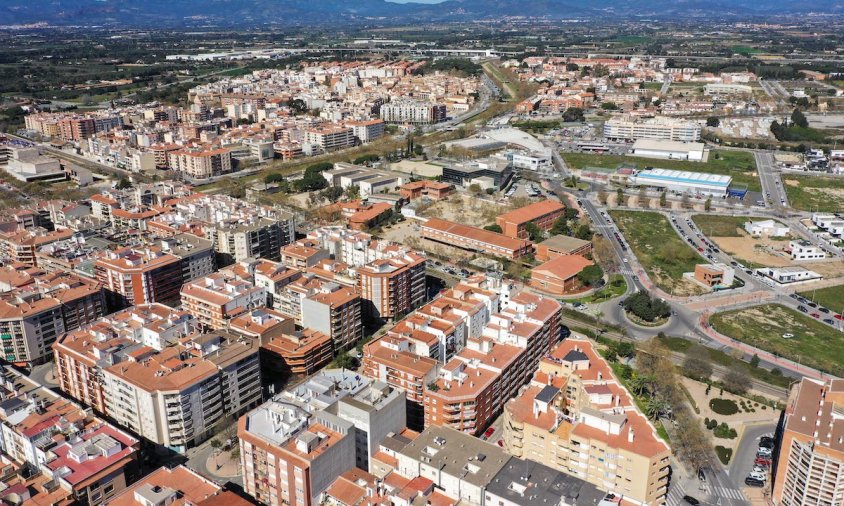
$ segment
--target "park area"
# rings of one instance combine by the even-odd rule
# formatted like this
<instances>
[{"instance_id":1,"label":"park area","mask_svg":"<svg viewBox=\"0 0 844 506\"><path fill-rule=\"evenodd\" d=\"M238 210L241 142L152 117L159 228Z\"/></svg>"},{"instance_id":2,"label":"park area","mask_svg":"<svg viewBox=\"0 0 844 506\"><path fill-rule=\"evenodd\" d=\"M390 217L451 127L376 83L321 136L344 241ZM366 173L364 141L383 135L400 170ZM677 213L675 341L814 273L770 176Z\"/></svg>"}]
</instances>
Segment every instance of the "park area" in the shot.
<instances>
[{"instance_id":1,"label":"park area","mask_svg":"<svg viewBox=\"0 0 844 506\"><path fill-rule=\"evenodd\" d=\"M839 376L844 375L844 333L837 330L801 313L778 304L769 304L743 309L716 313L710 319L711 326L721 334L804 365Z\"/></svg>"},{"instance_id":2,"label":"park area","mask_svg":"<svg viewBox=\"0 0 844 506\"><path fill-rule=\"evenodd\" d=\"M629 165L634 164L639 168L652 167L732 176L734 185L747 185L749 191L761 191L761 185L756 168L756 164L752 153L742 151L712 150L707 162L696 162L681 160L664 160L630 156L581 153L560 153L568 165L574 168L581 169L588 167L608 168L612 169L624 164Z\"/></svg>"},{"instance_id":3,"label":"park area","mask_svg":"<svg viewBox=\"0 0 844 506\"><path fill-rule=\"evenodd\" d=\"M784 188L787 194L789 203L792 208L804 211L817 212L840 212L844 207L844 178L839 178L815 176L808 176L784 174L783 179Z\"/></svg>"},{"instance_id":4,"label":"park area","mask_svg":"<svg viewBox=\"0 0 844 506\"><path fill-rule=\"evenodd\" d=\"M656 286L670 294L685 296L703 293L703 288L682 276L686 272L692 272L700 260L696 252L680 239L666 218L661 214L654 212L622 211L614 210L610 213L633 252Z\"/></svg>"},{"instance_id":5,"label":"park area","mask_svg":"<svg viewBox=\"0 0 844 506\"><path fill-rule=\"evenodd\" d=\"M839 314L844 314L844 285L838 285L825 288L799 293L804 297L817 303Z\"/></svg>"},{"instance_id":6,"label":"park area","mask_svg":"<svg viewBox=\"0 0 844 506\"><path fill-rule=\"evenodd\" d=\"M766 218L760 218L737 216L707 215L694 215L692 219L698 229L726 253L749 268L786 266L792 264L790 257L784 250L788 245L788 238L751 237L743 228L744 223L750 220L762 220Z\"/></svg>"}]
</instances>

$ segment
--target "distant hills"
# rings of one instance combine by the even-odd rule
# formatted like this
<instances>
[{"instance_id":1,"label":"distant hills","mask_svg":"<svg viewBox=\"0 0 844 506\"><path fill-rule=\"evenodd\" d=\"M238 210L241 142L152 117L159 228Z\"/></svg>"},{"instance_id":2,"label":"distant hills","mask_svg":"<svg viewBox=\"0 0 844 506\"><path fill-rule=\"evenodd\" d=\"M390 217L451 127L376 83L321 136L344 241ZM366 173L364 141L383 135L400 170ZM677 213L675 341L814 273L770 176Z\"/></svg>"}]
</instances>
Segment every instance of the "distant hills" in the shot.
<instances>
[{"instance_id":1,"label":"distant hills","mask_svg":"<svg viewBox=\"0 0 844 506\"><path fill-rule=\"evenodd\" d=\"M844 14L844 0L515 0L448 0L439 4L392 3L384 0L0 0L0 25L44 22L61 25L101 25L149 28L160 27L215 25L238 27L267 25L336 24L376 19L399 22L466 21L514 16L544 16L551 19L588 18L593 19L630 17L671 19L700 17L741 18L814 13Z\"/></svg>"}]
</instances>

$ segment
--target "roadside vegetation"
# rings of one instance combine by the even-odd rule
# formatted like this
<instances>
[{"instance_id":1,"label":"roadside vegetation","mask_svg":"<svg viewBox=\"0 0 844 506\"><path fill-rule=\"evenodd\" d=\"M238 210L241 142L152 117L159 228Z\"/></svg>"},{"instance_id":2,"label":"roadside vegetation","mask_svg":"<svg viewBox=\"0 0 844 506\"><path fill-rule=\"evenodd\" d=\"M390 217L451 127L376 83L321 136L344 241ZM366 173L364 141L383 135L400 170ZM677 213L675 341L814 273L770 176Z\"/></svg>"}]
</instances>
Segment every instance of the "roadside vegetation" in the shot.
<instances>
[{"instance_id":1,"label":"roadside vegetation","mask_svg":"<svg viewBox=\"0 0 844 506\"><path fill-rule=\"evenodd\" d=\"M767 218L744 216L734 216L703 214L692 215L692 220L698 229L705 235L711 237L741 237L745 235L743 225L748 221L757 221L766 220Z\"/></svg>"},{"instance_id":2,"label":"roadside vegetation","mask_svg":"<svg viewBox=\"0 0 844 506\"><path fill-rule=\"evenodd\" d=\"M782 178L784 187L791 207L798 210L814 212L840 212L844 207L844 178L837 178L817 176L811 176L784 174Z\"/></svg>"},{"instance_id":3,"label":"roadside vegetation","mask_svg":"<svg viewBox=\"0 0 844 506\"><path fill-rule=\"evenodd\" d=\"M709 319L713 328L724 335L801 364L839 376L844 375L844 333L799 312L778 304L768 304L744 309L716 313Z\"/></svg>"},{"instance_id":4,"label":"roadside vegetation","mask_svg":"<svg viewBox=\"0 0 844 506\"><path fill-rule=\"evenodd\" d=\"M800 293L800 295L821 305L839 314L844 313L844 284Z\"/></svg>"}]
</instances>

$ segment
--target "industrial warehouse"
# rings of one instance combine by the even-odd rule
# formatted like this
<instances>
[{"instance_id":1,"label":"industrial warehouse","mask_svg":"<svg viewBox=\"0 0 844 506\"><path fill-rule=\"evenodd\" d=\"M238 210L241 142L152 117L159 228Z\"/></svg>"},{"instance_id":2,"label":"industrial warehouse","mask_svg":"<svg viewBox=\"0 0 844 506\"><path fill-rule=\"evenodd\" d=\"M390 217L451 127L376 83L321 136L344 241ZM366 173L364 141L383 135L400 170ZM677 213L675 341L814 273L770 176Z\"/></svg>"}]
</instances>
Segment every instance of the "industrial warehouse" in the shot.
<instances>
[{"instance_id":1,"label":"industrial warehouse","mask_svg":"<svg viewBox=\"0 0 844 506\"><path fill-rule=\"evenodd\" d=\"M743 197L748 189L731 187L732 176L663 169L650 169L636 172L628 178L628 183L632 186L641 186L650 188L663 189L670 192L681 194L702 195L722 198L729 196Z\"/></svg>"}]
</instances>

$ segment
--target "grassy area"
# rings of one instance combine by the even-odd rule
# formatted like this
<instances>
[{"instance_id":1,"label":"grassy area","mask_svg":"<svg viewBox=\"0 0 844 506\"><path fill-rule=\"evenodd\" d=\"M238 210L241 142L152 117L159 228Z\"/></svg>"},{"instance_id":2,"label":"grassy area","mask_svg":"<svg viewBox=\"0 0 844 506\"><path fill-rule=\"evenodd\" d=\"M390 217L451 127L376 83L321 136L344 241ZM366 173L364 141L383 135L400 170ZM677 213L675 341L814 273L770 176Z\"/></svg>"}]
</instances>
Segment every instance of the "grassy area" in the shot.
<instances>
[{"instance_id":1,"label":"grassy area","mask_svg":"<svg viewBox=\"0 0 844 506\"><path fill-rule=\"evenodd\" d=\"M566 302L596 303L603 302L622 295L627 291L627 285L623 275L619 274L613 274L609 279L606 285L591 295L574 299L565 299Z\"/></svg>"},{"instance_id":2,"label":"grassy area","mask_svg":"<svg viewBox=\"0 0 844 506\"><path fill-rule=\"evenodd\" d=\"M644 84L644 88L650 90L661 90L663 83L661 82L647 82L645 83Z\"/></svg>"},{"instance_id":3,"label":"grassy area","mask_svg":"<svg viewBox=\"0 0 844 506\"><path fill-rule=\"evenodd\" d=\"M748 373L757 380L773 385L783 387L788 387L791 380L787 377L780 374L772 374L769 370L761 368L755 367L722 351L710 348L702 348L707 354L706 358L714 364L720 365L728 368L735 367L740 367L745 368ZM673 351L685 354L688 354L690 349L697 344L695 342L679 337L666 337L660 337L660 342Z\"/></svg>"},{"instance_id":4,"label":"grassy area","mask_svg":"<svg viewBox=\"0 0 844 506\"><path fill-rule=\"evenodd\" d=\"M655 212L614 211L610 213L636 256L655 284L666 292L679 294L681 285L685 285L682 275L686 272L692 272L699 259L696 253L678 236L664 216Z\"/></svg>"},{"instance_id":5,"label":"grassy area","mask_svg":"<svg viewBox=\"0 0 844 506\"><path fill-rule=\"evenodd\" d=\"M799 294L822 305L840 314L844 314L844 285L839 285L812 291L802 292Z\"/></svg>"},{"instance_id":6,"label":"grassy area","mask_svg":"<svg viewBox=\"0 0 844 506\"><path fill-rule=\"evenodd\" d=\"M750 308L719 313L712 316L710 322L715 330L732 338L794 361L839 376L844 374L844 333L830 327L808 316L778 304L769 304ZM781 336L788 333L793 334L792 338L786 339Z\"/></svg>"},{"instance_id":7,"label":"grassy area","mask_svg":"<svg viewBox=\"0 0 844 506\"><path fill-rule=\"evenodd\" d=\"M703 215L693 215L692 220L699 229L706 235L712 237L740 237L744 235L738 229L744 230L744 224L748 221L765 220L768 218L744 216Z\"/></svg>"},{"instance_id":8,"label":"grassy area","mask_svg":"<svg viewBox=\"0 0 844 506\"><path fill-rule=\"evenodd\" d=\"M756 164L752 153L742 151L720 150L711 150L707 163L678 160L662 160L630 156L581 153L561 153L567 164L578 169L590 167L615 168L622 164L636 164L639 168L652 167L727 175L732 176L734 184L746 184L751 191L761 191L761 184L756 173Z\"/></svg>"},{"instance_id":9,"label":"grassy area","mask_svg":"<svg viewBox=\"0 0 844 506\"><path fill-rule=\"evenodd\" d=\"M735 54L741 54L745 56L763 52L762 50L754 48L749 46L739 45L735 45L730 48L731 52Z\"/></svg>"},{"instance_id":10,"label":"grassy area","mask_svg":"<svg viewBox=\"0 0 844 506\"><path fill-rule=\"evenodd\" d=\"M844 209L844 178L838 178L815 176L791 175L783 175L783 183L791 207L799 210L817 212L838 212Z\"/></svg>"}]
</instances>

